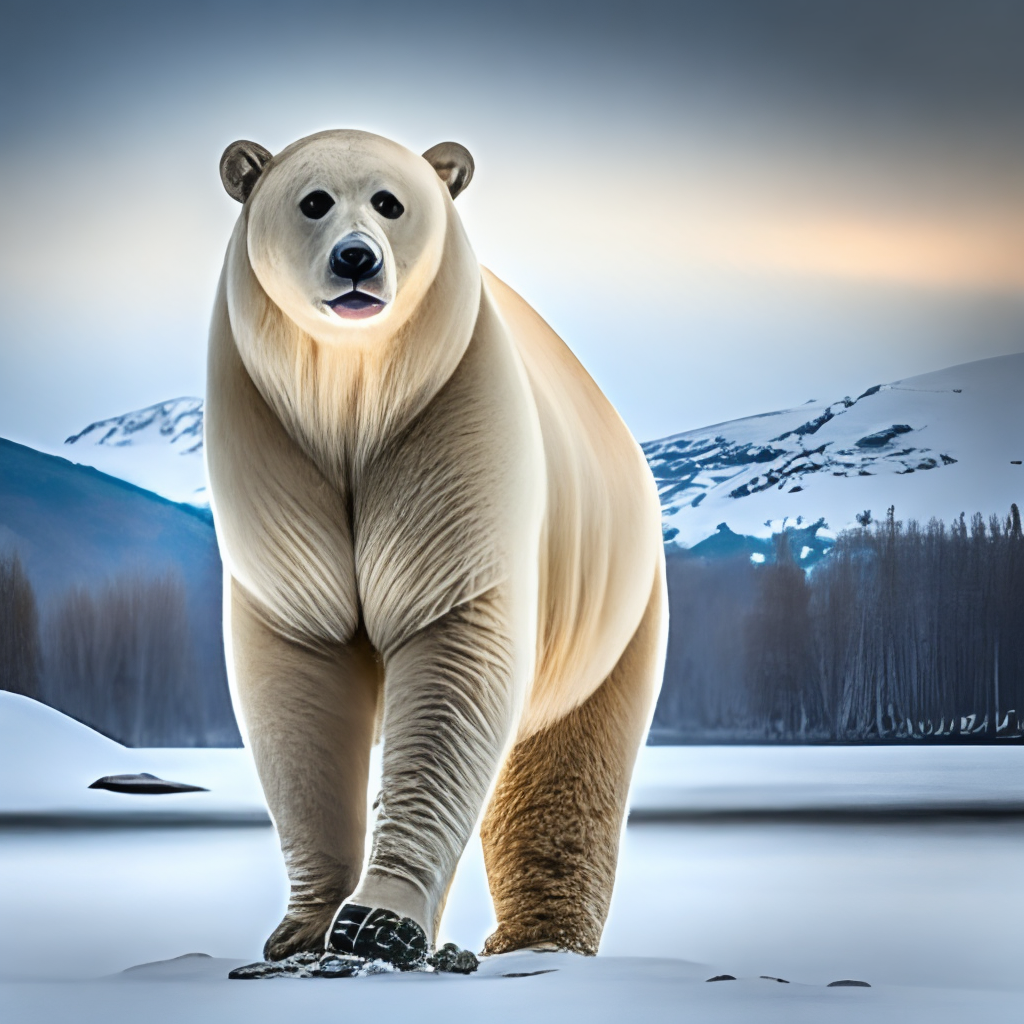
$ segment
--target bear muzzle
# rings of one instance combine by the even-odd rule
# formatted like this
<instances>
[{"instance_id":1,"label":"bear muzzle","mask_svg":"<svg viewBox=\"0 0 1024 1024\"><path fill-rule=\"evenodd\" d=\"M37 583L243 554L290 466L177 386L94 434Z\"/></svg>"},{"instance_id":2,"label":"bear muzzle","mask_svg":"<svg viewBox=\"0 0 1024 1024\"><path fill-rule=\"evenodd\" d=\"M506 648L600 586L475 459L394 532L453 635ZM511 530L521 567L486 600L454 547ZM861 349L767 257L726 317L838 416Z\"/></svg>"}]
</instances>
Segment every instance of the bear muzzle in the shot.
<instances>
[{"instance_id":1,"label":"bear muzzle","mask_svg":"<svg viewBox=\"0 0 1024 1024\"><path fill-rule=\"evenodd\" d=\"M333 275L343 280L351 281L352 289L325 303L342 319L363 319L374 315L382 310L386 304L382 298L358 287L359 283L373 278L379 274L383 267L383 254L379 245L369 236L360 232L351 232L334 246L329 257L329 266Z\"/></svg>"}]
</instances>

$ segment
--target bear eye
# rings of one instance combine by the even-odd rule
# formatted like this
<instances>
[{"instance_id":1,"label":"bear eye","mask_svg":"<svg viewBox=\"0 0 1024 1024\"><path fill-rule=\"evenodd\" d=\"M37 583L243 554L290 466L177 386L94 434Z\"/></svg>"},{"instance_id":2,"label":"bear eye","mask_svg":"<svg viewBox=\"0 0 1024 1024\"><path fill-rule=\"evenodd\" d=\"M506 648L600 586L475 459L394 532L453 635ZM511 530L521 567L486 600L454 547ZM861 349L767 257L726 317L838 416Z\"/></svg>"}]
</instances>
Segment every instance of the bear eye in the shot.
<instances>
[{"instance_id":1,"label":"bear eye","mask_svg":"<svg viewBox=\"0 0 1024 1024\"><path fill-rule=\"evenodd\" d=\"M303 198L299 205L300 209L305 216L311 219L320 219L335 205L335 201L326 191L316 190Z\"/></svg>"},{"instance_id":2,"label":"bear eye","mask_svg":"<svg viewBox=\"0 0 1024 1024\"><path fill-rule=\"evenodd\" d=\"M395 219L402 215L404 208L398 199L391 193L385 190L382 190L374 194L371 199L371 204L375 210L387 219Z\"/></svg>"}]
</instances>

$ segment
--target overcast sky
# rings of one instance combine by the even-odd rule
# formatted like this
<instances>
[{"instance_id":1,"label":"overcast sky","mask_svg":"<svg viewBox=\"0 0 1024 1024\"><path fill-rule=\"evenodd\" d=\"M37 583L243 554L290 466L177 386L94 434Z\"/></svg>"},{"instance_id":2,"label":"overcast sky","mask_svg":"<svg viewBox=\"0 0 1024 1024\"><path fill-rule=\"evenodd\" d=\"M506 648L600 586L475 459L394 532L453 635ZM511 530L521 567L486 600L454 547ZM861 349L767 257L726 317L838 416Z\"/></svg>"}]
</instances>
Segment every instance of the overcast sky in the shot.
<instances>
[{"instance_id":1,"label":"overcast sky","mask_svg":"<svg viewBox=\"0 0 1024 1024\"><path fill-rule=\"evenodd\" d=\"M478 175L458 203L479 258L524 295L572 346L642 440L816 398L839 398L875 383L1024 348L1024 4L1012 0L717 0L627 4L481 3L7 3L0 44L0 436L49 445L92 421L172 397L203 394L207 325L221 259L238 207L221 189L216 162L230 140L249 137L276 151L302 135L329 127L358 127L386 135L420 151L445 138L461 141L475 154Z\"/></svg>"}]
</instances>

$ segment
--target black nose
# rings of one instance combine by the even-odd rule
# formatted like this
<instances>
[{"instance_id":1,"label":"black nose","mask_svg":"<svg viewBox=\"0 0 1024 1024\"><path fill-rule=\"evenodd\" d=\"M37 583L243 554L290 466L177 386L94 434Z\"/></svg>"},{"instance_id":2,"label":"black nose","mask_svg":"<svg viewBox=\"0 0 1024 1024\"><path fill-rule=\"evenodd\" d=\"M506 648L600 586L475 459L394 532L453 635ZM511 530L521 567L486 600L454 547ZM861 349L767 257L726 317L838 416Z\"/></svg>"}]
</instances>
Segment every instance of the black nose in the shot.
<instances>
[{"instance_id":1,"label":"black nose","mask_svg":"<svg viewBox=\"0 0 1024 1024\"><path fill-rule=\"evenodd\" d=\"M338 277L350 279L354 282L371 277L380 270L383 262L381 254L363 237L353 234L341 240L331 251L329 262L331 271Z\"/></svg>"}]
</instances>

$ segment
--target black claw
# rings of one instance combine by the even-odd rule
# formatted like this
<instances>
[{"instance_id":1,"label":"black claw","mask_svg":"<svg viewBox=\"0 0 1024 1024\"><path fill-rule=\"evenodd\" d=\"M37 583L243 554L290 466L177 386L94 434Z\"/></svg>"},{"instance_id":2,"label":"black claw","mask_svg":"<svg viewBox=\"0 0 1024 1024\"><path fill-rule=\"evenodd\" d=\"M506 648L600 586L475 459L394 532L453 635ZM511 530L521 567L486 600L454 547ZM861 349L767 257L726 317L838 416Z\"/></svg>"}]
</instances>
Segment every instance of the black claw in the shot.
<instances>
[{"instance_id":1,"label":"black claw","mask_svg":"<svg viewBox=\"0 0 1024 1024\"><path fill-rule=\"evenodd\" d=\"M347 954L352 954L360 931L371 911L370 908L351 904L344 904L339 910L332 925L330 935L327 941L328 949Z\"/></svg>"}]
</instances>

